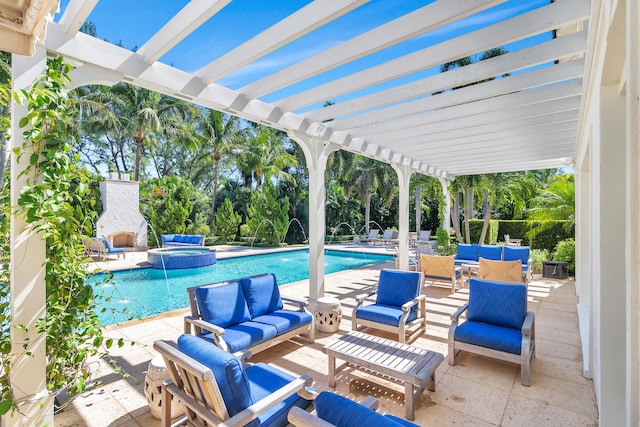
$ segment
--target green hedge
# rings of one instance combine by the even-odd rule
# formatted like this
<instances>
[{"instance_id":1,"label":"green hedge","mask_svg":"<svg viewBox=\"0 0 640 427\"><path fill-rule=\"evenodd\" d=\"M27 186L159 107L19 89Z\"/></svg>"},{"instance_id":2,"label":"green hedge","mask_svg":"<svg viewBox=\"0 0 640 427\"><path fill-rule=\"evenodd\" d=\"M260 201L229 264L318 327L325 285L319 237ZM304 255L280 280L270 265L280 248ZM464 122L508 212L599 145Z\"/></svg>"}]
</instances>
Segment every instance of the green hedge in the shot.
<instances>
[{"instance_id":1,"label":"green hedge","mask_svg":"<svg viewBox=\"0 0 640 427\"><path fill-rule=\"evenodd\" d=\"M573 226L569 233L564 228L568 221L551 221L554 225L546 231L539 233L532 242L527 236L528 231L532 229L539 222L519 220L491 220L489 226L488 237L484 241L492 244L499 242L504 242L504 235L507 234L513 239L522 239L522 246L529 246L533 249L546 249L552 254L558 242L575 237L575 230ZM481 233L483 224L483 220L470 220L470 233L472 242L477 243Z\"/></svg>"}]
</instances>

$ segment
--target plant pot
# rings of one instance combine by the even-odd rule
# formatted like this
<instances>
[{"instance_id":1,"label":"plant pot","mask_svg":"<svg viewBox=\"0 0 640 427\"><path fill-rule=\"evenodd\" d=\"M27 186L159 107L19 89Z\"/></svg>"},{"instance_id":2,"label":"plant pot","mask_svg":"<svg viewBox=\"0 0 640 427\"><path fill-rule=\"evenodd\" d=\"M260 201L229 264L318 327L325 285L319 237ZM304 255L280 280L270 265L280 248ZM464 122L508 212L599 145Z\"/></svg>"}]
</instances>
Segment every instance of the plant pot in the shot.
<instances>
[{"instance_id":1,"label":"plant pot","mask_svg":"<svg viewBox=\"0 0 640 427\"><path fill-rule=\"evenodd\" d=\"M120 175L120 179L124 181L129 181L130 179L130 174L128 173L121 173Z\"/></svg>"},{"instance_id":2,"label":"plant pot","mask_svg":"<svg viewBox=\"0 0 640 427\"><path fill-rule=\"evenodd\" d=\"M116 172L109 172L109 179L116 180L118 180L119 176L118 178L118 173Z\"/></svg>"}]
</instances>

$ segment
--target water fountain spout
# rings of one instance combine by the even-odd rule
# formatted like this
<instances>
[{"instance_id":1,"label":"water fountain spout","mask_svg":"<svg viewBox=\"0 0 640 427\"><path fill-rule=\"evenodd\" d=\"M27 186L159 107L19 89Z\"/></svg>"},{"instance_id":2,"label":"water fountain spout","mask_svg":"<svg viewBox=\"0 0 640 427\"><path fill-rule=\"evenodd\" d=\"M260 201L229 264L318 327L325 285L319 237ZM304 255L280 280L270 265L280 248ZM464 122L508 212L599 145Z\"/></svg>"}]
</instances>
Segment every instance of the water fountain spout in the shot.
<instances>
[{"instance_id":1,"label":"water fountain spout","mask_svg":"<svg viewBox=\"0 0 640 427\"><path fill-rule=\"evenodd\" d=\"M302 224L300 220L296 218L292 218L287 226L287 228L284 234L282 239L281 244L284 244L284 241L288 233L290 227L292 223L297 222L303 234L304 239L303 242L306 241L308 242L308 239L306 233Z\"/></svg>"}]
</instances>

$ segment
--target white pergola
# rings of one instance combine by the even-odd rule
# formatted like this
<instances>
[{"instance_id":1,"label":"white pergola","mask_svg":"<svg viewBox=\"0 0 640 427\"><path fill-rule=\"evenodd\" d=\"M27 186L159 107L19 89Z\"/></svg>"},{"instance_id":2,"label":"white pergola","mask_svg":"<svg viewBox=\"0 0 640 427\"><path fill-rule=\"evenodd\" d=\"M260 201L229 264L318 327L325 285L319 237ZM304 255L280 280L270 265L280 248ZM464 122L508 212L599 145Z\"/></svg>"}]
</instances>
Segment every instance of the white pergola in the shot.
<instances>
[{"instance_id":1,"label":"white pergola","mask_svg":"<svg viewBox=\"0 0 640 427\"><path fill-rule=\"evenodd\" d=\"M32 57L14 56L14 88L28 87L44 66L45 55L62 55L74 64L73 85L114 84L123 81L283 130L303 148L310 174L310 297L315 300L324 293L325 169L328 154L341 148L391 164L399 177L399 266L407 266L409 182L415 172L439 178L445 189L455 176L575 166L578 184L578 262L577 281L585 374L594 378L602 425L637 425L640 418L638 277L640 269L638 214L638 79L639 21L637 0L563 0L543 4L505 19L495 19L468 31L446 31L507 2L502 0L457 0L426 2L408 12L271 73L234 88L219 83L226 78L329 25L364 10L369 0L312 1L225 53L207 58L205 65L193 72L162 62L164 57L225 8L234 6L230 0L190 0L135 52L79 32L99 2L95 0L71 0L57 23L49 22L46 36ZM13 295L19 301L36 298L22 319L30 323L43 312L43 279L30 270L14 266ZM21 259L28 243L33 266L44 261L44 244L37 235L23 233L19 217L12 228L12 259ZM447 62L502 46L516 46L503 55L445 72L428 73ZM25 362L25 399L42 391L44 369L37 357ZM420 46L369 65L357 67L360 60L410 41ZM0 10L17 2L24 10L50 8L47 0L0 0ZM19 191L19 165L12 163L14 191ZM600 334L621 322L627 327L614 333ZM612 293L608 280L622 280ZM23 143L14 126L14 146ZM606 268L604 259L616 266L615 274ZM602 218L612 214L616 228ZM223 35L212 32L210 44ZM623 157L611 157L610 146ZM613 350L624 347L622 358ZM616 242L607 240L614 231Z\"/></svg>"}]
</instances>

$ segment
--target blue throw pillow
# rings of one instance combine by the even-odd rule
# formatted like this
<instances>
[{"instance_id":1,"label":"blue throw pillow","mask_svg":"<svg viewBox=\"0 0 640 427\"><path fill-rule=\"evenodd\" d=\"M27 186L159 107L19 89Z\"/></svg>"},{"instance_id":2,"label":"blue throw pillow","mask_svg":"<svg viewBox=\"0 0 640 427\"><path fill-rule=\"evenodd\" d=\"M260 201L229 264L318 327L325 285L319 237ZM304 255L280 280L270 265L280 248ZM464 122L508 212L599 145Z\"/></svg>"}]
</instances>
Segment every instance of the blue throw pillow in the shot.
<instances>
[{"instance_id":1,"label":"blue throw pillow","mask_svg":"<svg viewBox=\"0 0 640 427\"><path fill-rule=\"evenodd\" d=\"M377 292L376 304L380 304L400 307L400 306L418 296L420 289L420 272L416 272L381 269Z\"/></svg>"},{"instance_id":2,"label":"blue throw pillow","mask_svg":"<svg viewBox=\"0 0 640 427\"><path fill-rule=\"evenodd\" d=\"M185 354L201 363L211 369L220 390L221 394L230 416L233 416L255 403L251 394L250 382L239 360L231 354L224 351L213 344L201 338L196 337L192 335L184 334L178 338L178 349Z\"/></svg>"},{"instance_id":3,"label":"blue throw pillow","mask_svg":"<svg viewBox=\"0 0 640 427\"><path fill-rule=\"evenodd\" d=\"M523 247L517 247L505 246L504 251L504 261L520 260L522 264L527 264L530 256L530 248L525 246Z\"/></svg>"},{"instance_id":4,"label":"blue throw pillow","mask_svg":"<svg viewBox=\"0 0 640 427\"><path fill-rule=\"evenodd\" d=\"M283 305L277 284L276 276L273 273L240 279L251 317L255 318L264 314L273 312L282 309Z\"/></svg>"},{"instance_id":5,"label":"blue throw pillow","mask_svg":"<svg viewBox=\"0 0 640 427\"><path fill-rule=\"evenodd\" d=\"M469 306L467 314L467 319L471 321L486 323L520 330L526 314L527 302L527 289L525 284L507 284L501 282L478 279L471 279L469 290Z\"/></svg>"},{"instance_id":6,"label":"blue throw pillow","mask_svg":"<svg viewBox=\"0 0 640 427\"><path fill-rule=\"evenodd\" d=\"M236 281L214 286L205 286L197 288L195 293L197 302L202 319L209 322L224 328L233 325L250 320L250 316L242 288L239 282Z\"/></svg>"},{"instance_id":7,"label":"blue throw pillow","mask_svg":"<svg viewBox=\"0 0 640 427\"><path fill-rule=\"evenodd\" d=\"M502 250L503 246L493 245L481 245L479 249L479 257L490 260L498 261L502 261Z\"/></svg>"},{"instance_id":8,"label":"blue throw pillow","mask_svg":"<svg viewBox=\"0 0 640 427\"><path fill-rule=\"evenodd\" d=\"M329 392L321 392L317 397L314 403L318 417L325 421L338 427L368 426L369 427L397 427L410 425L413 426L416 424L408 423L398 423L393 419L382 415L360 404L342 396Z\"/></svg>"},{"instance_id":9,"label":"blue throw pillow","mask_svg":"<svg viewBox=\"0 0 640 427\"><path fill-rule=\"evenodd\" d=\"M478 261L478 244L459 244L457 248L457 253L455 257L457 259L461 259Z\"/></svg>"}]
</instances>

